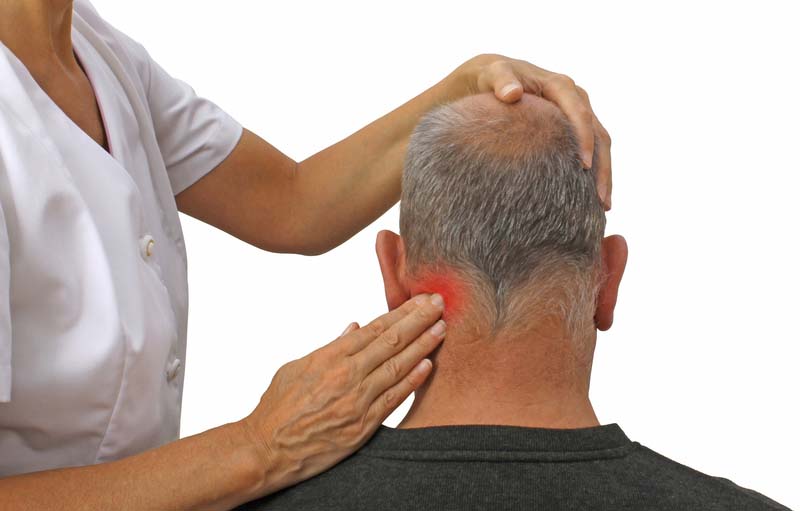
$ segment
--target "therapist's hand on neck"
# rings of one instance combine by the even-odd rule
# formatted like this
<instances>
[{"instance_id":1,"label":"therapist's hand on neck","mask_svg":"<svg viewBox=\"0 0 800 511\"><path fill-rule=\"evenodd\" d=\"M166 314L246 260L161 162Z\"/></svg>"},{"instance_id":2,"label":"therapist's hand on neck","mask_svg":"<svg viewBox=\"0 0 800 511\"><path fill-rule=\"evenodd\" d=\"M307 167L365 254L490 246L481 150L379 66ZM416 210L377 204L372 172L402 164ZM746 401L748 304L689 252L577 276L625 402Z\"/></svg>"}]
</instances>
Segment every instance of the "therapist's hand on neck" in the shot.
<instances>
[{"instance_id":1,"label":"therapist's hand on neck","mask_svg":"<svg viewBox=\"0 0 800 511\"><path fill-rule=\"evenodd\" d=\"M71 510L226 510L294 484L324 471L354 452L367 441L388 415L425 381L433 367L427 356L444 340L445 324L440 320L444 305L439 295L421 295L361 328L353 324L339 338L301 359L288 363L278 371L256 409L247 418L118 461L83 467L47 471L0 479L0 510L22 511L48 509Z\"/></svg>"},{"instance_id":2,"label":"therapist's hand on neck","mask_svg":"<svg viewBox=\"0 0 800 511\"><path fill-rule=\"evenodd\" d=\"M396 407L400 405L430 374L432 363L426 356L439 346L445 335L445 324L440 318L444 305L441 295L420 295L362 328L352 323L340 338L307 356L286 365L278 371L256 410L241 423L260 448L265 473L259 494L268 494L311 477L333 466L363 445Z\"/></svg>"}]
</instances>

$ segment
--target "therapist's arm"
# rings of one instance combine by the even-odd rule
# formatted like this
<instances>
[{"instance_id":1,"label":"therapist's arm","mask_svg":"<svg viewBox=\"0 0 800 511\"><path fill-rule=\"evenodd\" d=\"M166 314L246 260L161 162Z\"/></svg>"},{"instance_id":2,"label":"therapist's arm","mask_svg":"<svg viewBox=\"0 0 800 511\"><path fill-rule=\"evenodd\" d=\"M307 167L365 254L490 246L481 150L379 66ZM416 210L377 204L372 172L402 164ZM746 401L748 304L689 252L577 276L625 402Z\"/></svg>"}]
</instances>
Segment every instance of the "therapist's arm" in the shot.
<instances>
[{"instance_id":1,"label":"therapist's arm","mask_svg":"<svg viewBox=\"0 0 800 511\"><path fill-rule=\"evenodd\" d=\"M40 472L0 479L0 511L30 511L51 510L68 511L225 510L302 481L327 469L357 450L400 403L427 378L433 366L426 358L441 342L444 336L444 323L439 321L443 308L442 297L422 295L377 319L362 329L352 324L341 337L307 356L286 365L279 370L255 411L245 419L118 461L91 466Z\"/></svg>"},{"instance_id":2,"label":"therapist's arm","mask_svg":"<svg viewBox=\"0 0 800 511\"><path fill-rule=\"evenodd\" d=\"M440 82L410 101L347 138L301 162L296 162L251 132L245 131L238 145L227 159L213 171L177 196L179 210L265 250L313 255L332 249L345 241L377 218L399 200L403 162L410 134L422 116L436 106L474 93L494 91L498 100L515 103L526 92L538 94L556 103L573 123L579 139L585 166L591 166L593 150L597 158L598 194L610 208L611 167L608 135L592 112L587 94L568 77L541 69L527 62L494 55L481 55L468 61Z\"/></svg>"}]
</instances>

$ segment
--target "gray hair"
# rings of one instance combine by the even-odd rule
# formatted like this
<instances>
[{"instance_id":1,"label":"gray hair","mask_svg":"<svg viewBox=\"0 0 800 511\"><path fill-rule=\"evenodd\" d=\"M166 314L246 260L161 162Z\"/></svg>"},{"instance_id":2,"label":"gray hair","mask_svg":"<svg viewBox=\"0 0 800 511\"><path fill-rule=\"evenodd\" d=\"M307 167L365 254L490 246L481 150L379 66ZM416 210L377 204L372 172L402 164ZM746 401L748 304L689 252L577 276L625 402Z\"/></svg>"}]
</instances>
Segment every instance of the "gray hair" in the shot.
<instances>
[{"instance_id":1,"label":"gray hair","mask_svg":"<svg viewBox=\"0 0 800 511\"><path fill-rule=\"evenodd\" d=\"M605 226L605 213L596 191L594 170L583 170L577 140L569 122L555 105L527 93L518 104L504 105L490 95L475 96L436 108L423 117L411 136L404 167L400 222L410 274L429 269L446 267L457 271L481 298L479 306L491 314L492 330L531 319L532 307L545 315L560 315L571 332L591 326L599 277L600 246Z\"/></svg>"}]
</instances>

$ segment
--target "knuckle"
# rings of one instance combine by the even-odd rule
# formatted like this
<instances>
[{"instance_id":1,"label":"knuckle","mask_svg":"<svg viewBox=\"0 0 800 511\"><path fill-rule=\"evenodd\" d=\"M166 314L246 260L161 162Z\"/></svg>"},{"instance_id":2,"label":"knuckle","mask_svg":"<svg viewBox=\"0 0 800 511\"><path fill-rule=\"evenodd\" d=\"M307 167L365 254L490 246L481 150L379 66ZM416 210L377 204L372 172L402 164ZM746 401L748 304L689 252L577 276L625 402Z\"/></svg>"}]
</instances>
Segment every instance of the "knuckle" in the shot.
<instances>
[{"instance_id":1,"label":"knuckle","mask_svg":"<svg viewBox=\"0 0 800 511\"><path fill-rule=\"evenodd\" d=\"M590 128L593 128L593 120L594 116L592 111L586 104L578 103L575 108L574 112L577 117L580 121L582 123Z\"/></svg>"},{"instance_id":2,"label":"knuckle","mask_svg":"<svg viewBox=\"0 0 800 511\"><path fill-rule=\"evenodd\" d=\"M344 422L348 424L353 420L360 418L360 413L358 405L358 396L353 392L337 392L335 395L335 399L330 403L333 411L335 411L336 416Z\"/></svg>"},{"instance_id":3,"label":"knuckle","mask_svg":"<svg viewBox=\"0 0 800 511\"><path fill-rule=\"evenodd\" d=\"M345 365L338 365L330 371L329 376L330 374L331 383L333 387L344 387L348 386L351 381L352 377L350 368Z\"/></svg>"},{"instance_id":4,"label":"knuckle","mask_svg":"<svg viewBox=\"0 0 800 511\"><path fill-rule=\"evenodd\" d=\"M290 362L286 364L285 364L278 369L275 374L274 377L275 380L282 380L288 376L287 372L291 372L289 366L295 362Z\"/></svg>"},{"instance_id":5,"label":"knuckle","mask_svg":"<svg viewBox=\"0 0 800 511\"><path fill-rule=\"evenodd\" d=\"M273 379L277 381L282 381L286 380L291 379L294 374L303 369L300 367L304 365L302 359L300 360L294 360L287 363L280 367L276 372Z\"/></svg>"},{"instance_id":6,"label":"knuckle","mask_svg":"<svg viewBox=\"0 0 800 511\"><path fill-rule=\"evenodd\" d=\"M354 411L351 404L350 404L349 400L343 399L336 403L335 407L333 410L333 415L337 423L341 423L345 424L349 423L352 418L354 414Z\"/></svg>"},{"instance_id":7,"label":"knuckle","mask_svg":"<svg viewBox=\"0 0 800 511\"><path fill-rule=\"evenodd\" d=\"M426 301L423 296L417 296L408 300L400 306L399 310L400 310L406 315L411 313L416 310L423 305Z\"/></svg>"},{"instance_id":8,"label":"knuckle","mask_svg":"<svg viewBox=\"0 0 800 511\"><path fill-rule=\"evenodd\" d=\"M395 348L400 344L401 340L399 333L396 329L389 329L382 334L381 339L390 347Z\"/></svg>"},{"instance_id":9,"label":"knuckle","mask_svg":"<svg viewBox=\"0 0 800 511\"><path fill-rule=\"evenodd\" d=\"M362 417L360 426L363 434L367 434L371 429L380 424L380 403L377 403L370 401L364 414Z\"/></svg>"},{"instance_id":10,"label":"knuckle","mask_svg":"<svg viewBox=\"0 0 800 511\"><path fill-rule=\"evenodd\" d=\"M366 394L358 392L354 396L354 405L357 411L357 417L360 422L362 422L369 411L369 407L370 403Z\"/></svg>"},{"instance_id":11,"label":"knuckle","mask_svg":"<svg viewBox=\"0 0 800 511\"><path fill-rule=\"evenodd\" d=\"M386 410L390 410L395 408L399 403L397 403L398 395L396 391L392 389L390 389L383 394L382 398L383 404Z\"/></svg>"},{"instance_id":12,"label":"knuckle","mask_svg":"<svg viewBox=\"0 0 800 511\"><path fill-rule=\"evenodd\" d=\"M576 87L574 80L570 77L564 74L556 74L553 80L561 86L565 87L574 88Z\"/></svg>"},{"instance_id":13,"label":"knuckle","mask_svg":"<svg viewBox=\"0 0 800 511\"><path fill-rule=\"evenodd\" d=\"M341 436L347 437L350 429L352 428L353 424L360 422L360 416L356 414L356 410L354 408L342 405L331 419L329 424L336 427L337 433Z\"/></svg>"},{"instance_id":14,"label":"knuckle","mask_svg":"<svg viewBox=\"0 0 800 511\"><path fill-rule=\"evenodd\" d=\"M483 62L487 62L490 63L501 57L502 56L494 53L481 53L474 58Z\"/></svg>"},{"instance_id":15,"label":"knuckle","mask_svg":"<svg viewBox=\"0 0 800 511\"><path fill-rule=\"evenodd\" d=\"M420 321L426 321L433 315L432 306L426 304L426 305L417 309L413 312L414 316L413 320Z\"/></svg>"},{"instance_id":16,"label":"knuckle","mask_svg":"<svg viewBox=\"0 0 800 511\"><path fill-rule=\"evenodd\" d=\"M355 389L355 394L361 398L362 398L368 394L369 387L366 381L365 380L361 380L356 384Z\"/></svg>"},{"instance_id":17,"label":"knuckle","mask_svg":"<svg viewBox=\"0 0 800 511\"><path fill-rule=\"evenodd\" d=\"M349 374L350 376L350 381L354 387L360 388L360 386L363 381L364 369L355 358L348 358L349 363L348 366L350 370Z\"/></svg>"},{"instance_id":18,"label":"knuckle","mask_svg":"<svg viewBox=\"0 0 800 511\"><path fill-rule=\"evenodd\" d=\"M497 57L489 66L490 70L495 74L502 74L508 72L511 68L511 63L506 59L501 57Z\"/></svg>"},{"instance_id":19,"label":"knuckle","mask_svg":"<svg viewBox=\"0 0 800 511\"><path fill-rule=\"evenodd\" d=\"M364 429L361 424L364 424L360 421L350 426L345 429L343 441L345 447L350 450L354 450L362 443L364 434Z\"/></svg>"},{"instance_id":20,"label":"knuckle","mask_svg":"<svg viewBox=\"0 0 800 511\"><path fill-rule=\"evenodd\" d=\"M373 337L378 337L382 335L386 330L386 325L381 319L377 319L369 324L366 328L369 335Z\"/></svg>"},{"instance_id":21,"label":"knuckle","mask_svg":"<svg viewBox=\"0 0 800 511\"><path fill-rule=\"evenodd\" d=\"M384 370L391 380L391 381L395 381L399 379L402 375L402 368L398 362L395 358L391 358L384 363Z\"/></svg>"},{"instance_id":22,"label":"knuckle","mask_svg":"<svg viewBox=\"0 0 800 511\"><path fill-rule=\"evenodd\" d=\"M557 74L553 74L543 79L542 86L544 92L552 96L556 96L562 93L564 89L567 89L575 83L570 78L565 75Z\"/></svg>"},{"instance_id":23,"label":"knuckle","mask_svg":"<svg viewBox=\"0 0 800 511\"><path fill-rule=\"evenodd\" d=\"M414 312L414 316L416 321L421 322L431 322L434 318L435 313L433 309L429 306L427 307L421 307Z\"/></svg>"},{"instance_id":24,"label":"knuckle","mask_svg":"<svg viewBox=\"0 0 800 511\"><path fill-rule=\"evenodd\" d=\"M356 423L360 422L361 418L363 414L363 411L358 398L353 395L347 400L346 405L347 417L352 421Z\"/></svg>"},{"instance_id":25,"label":"knuckle","mask_svg":"<svg viewBox=\"0 0 800 511\"><path fill-rule=\"evenodd\" d=\"M345 377L349 385L352 387L358 386L360 372L359 367L356 362L352 359L348 358L344 365Z\"/></svg>"}]
</instances>

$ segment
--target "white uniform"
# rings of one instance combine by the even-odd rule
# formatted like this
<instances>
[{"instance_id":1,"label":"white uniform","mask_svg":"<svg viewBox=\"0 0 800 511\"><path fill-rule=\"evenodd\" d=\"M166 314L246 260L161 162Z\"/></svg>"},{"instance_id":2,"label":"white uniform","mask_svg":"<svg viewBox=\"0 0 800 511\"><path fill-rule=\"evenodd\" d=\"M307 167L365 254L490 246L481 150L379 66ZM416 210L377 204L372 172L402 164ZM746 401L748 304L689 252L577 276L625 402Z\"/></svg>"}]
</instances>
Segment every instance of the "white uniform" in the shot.
<instances>
[{"instance_id":1,"label":"white uniform","mask_svg":"<svg viewBox=\"0 0 800 511\"><path fill-rule=\"evenodd\" d=\"M241 137L241 126L212 103L196 96L188 86L168 76L140 46L104 22L87 1L76 0L72 37L76 53L95 90L111 146L109 155L61 111L8 48L0 43L0 476L67 466L86 465L125 457L178 438L185 353L188 302L185 248L174 197L223 161Z\"/></svg>"}]
</instances>

